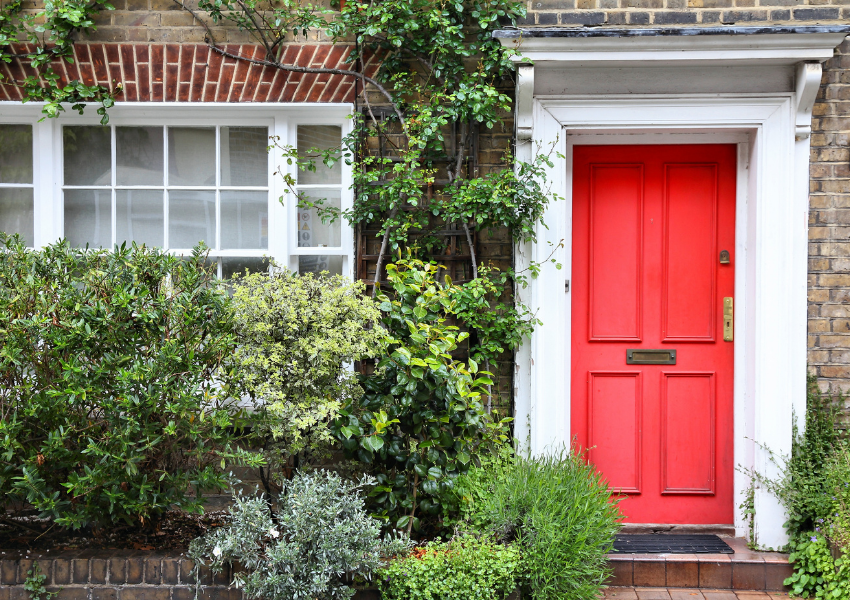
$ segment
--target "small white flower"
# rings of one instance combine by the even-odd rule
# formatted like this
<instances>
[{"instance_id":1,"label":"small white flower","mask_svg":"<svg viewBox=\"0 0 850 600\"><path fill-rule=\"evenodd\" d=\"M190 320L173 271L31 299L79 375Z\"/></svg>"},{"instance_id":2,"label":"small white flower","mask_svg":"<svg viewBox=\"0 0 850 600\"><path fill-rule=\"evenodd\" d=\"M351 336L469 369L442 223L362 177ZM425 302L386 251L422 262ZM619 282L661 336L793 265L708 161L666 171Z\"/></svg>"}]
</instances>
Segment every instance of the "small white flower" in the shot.
<instances>
[{"instance_id":1,"label":"small white flower","mask_svg":"<svg viewBox=\"0 0 850 600\"><path fill-rule=\"evenodd\" d=\"M219 557L222 555L222 551L220 547L219 546L215 546L212 552L214 556Z\"/></svg>"},{"instance_id":2,"label":"small white flower","mask_svg":"<svg viewBox=\"0 0 850 600\"><path fill-rule=\"evenodd\" d=\"M274 538L278 538L280 534L280 533L277 529L273 528L272 527L269 531L269 535Z\"/></svg>"}]
</instances>

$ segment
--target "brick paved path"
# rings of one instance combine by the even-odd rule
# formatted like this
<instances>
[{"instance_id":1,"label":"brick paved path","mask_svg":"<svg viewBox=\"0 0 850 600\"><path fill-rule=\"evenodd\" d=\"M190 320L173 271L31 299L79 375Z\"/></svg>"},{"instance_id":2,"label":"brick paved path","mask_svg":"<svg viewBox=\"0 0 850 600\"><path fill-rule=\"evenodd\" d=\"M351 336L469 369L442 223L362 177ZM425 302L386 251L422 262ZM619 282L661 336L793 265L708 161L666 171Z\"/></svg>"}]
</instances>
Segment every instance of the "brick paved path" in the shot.
<instances>
[{"instance_id":1,"label":"brick paved path","mask_svg":"<svg viewBox=\"0 0 850 600\"><path fill-rule=\"evenodd\" d=\"M784 592L770 592L723 590L680 588L617 587L609 587L604 592L604 598L612 600L788 600L789 596Z\"/></svg>"}]
</instances>

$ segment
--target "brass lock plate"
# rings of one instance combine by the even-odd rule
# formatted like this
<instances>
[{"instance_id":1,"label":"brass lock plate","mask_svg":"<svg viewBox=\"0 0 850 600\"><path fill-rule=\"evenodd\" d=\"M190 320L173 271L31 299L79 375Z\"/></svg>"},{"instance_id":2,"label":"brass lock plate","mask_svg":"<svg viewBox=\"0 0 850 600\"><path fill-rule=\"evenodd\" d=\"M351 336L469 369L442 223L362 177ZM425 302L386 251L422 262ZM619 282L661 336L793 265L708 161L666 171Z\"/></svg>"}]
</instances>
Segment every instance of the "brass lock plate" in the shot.
<instances>
[{"instance_id":1,"label":"brass lock plate","mask_svg":"<svg viewBox=\"0 0 850 600\"><path fill-rule=\"evenodd\" d=\"M733 330L734 332L734 314L733 297L724 297L723 302L723 340L729 342L733 341L734 337Z\"/></svg>"}]
</instances>

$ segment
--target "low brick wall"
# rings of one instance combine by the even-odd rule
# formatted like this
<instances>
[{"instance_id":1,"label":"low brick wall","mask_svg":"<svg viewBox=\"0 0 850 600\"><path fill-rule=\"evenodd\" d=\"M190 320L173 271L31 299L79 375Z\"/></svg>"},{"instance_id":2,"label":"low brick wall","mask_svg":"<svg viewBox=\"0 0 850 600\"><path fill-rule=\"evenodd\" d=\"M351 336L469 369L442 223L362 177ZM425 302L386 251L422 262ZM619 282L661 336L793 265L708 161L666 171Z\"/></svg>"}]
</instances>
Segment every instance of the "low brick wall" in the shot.
<instances>
[{"instance_id":1,"label":"low brick wall","mask_svg":"<svg viewBox=\"0 0 850 600\"><path fill-rule=\"evenodd\" d=\"M195 592L194 563L178 553L158 553L146 551L108 550L99 551L86 550L82 551L49 552L40 554L14 551L0 552L0 600L29 600L29 595L23 586L33 562L37 561L42 572L46 576L45 587L50 591L58 591L55 600L193 600ZM216 576L203 568L200 574L202 585L199 596L200 600L244 600L241 591L227 587L232 577L229 569ZM359 600L379 600L379 594L372 590L364 590L354 596Z\"/></svg>"}]
</instances>

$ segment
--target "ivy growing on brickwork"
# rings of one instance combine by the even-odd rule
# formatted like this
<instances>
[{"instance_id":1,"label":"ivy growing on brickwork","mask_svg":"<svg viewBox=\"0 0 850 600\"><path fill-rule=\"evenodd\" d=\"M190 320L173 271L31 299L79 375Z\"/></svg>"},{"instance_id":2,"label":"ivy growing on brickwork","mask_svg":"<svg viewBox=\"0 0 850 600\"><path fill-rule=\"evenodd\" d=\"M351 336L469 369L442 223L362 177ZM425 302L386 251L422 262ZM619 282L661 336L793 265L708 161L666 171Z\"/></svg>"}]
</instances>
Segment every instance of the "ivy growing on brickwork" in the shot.
<instances>
[{"instance_id":1,"label":"ivy growing on brickwork","mask_svg":"<svg viewBox=\"0 0 850 600\"><path fill-rule=\"evenodd\" d=\"M86 104L99 103L98 113L103 124L109 123L107 111L112 105L122 88L117 81L114 90L98 85L88 85L78 80L63 81L58 70L63 62L74 63L73 45L75 36L80 33L88 33L96 28L94 20L99 11L115 9L107 0L45 0L40 11L28 11L24 0L12 0L0 6L0 61L11 63L16 59L27 61L34 71L20 79L11 79L0 74L0 84L13 85L21 88L24 101L44 102L42 111L46 117L57 117L64 110L63 105L68 104L82 115Z\"/></svg>"}]
</instances>

